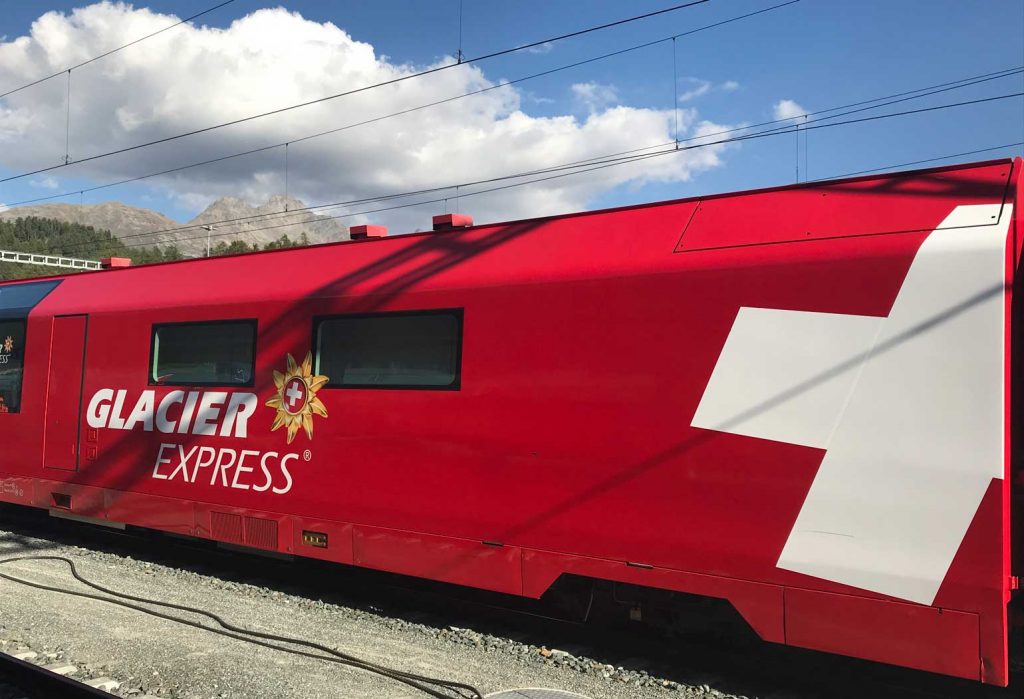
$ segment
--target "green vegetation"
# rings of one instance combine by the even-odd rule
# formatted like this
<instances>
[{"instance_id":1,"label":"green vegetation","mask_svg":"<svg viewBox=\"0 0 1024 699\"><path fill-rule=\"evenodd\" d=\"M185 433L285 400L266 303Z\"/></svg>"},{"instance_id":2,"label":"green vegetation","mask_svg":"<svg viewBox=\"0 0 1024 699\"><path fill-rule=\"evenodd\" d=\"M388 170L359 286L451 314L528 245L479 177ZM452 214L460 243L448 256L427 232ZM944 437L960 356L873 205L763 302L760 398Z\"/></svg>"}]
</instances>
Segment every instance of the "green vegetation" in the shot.
<instances>
[{"instance_id":1,"label":"green vegetation","mask_svg":"<svg viewBox=\"0 0 1024 699\"><path fill-rule=\"evenodd\" d=\"M0 222L0 249L19 252L25 252L99 260L108 257L129 257L134 265L184 259L183 255L175 245L159 246L127 246L108 231L82 225L43 218L27 217ZM4 280L69 273L74 270L16 263L0 263L0 280ZM253 252L261 249L259 245L237 240L229 242L219 241L211 250L212 256ZM265 245L262 249L271 250L310 244L304 232L300 239L293 241L286 235Z\"/></svg>"},{"instance_id":2,"label":"green vegetation","mask_svg":"<svg viewBox=\"0 0 1024 699\"><path fill-rule=\"evenodd\" d=\"M21 252L26 252L92 259L99 259L107 257L130 257L137 264L182 259L182 255L176 246L129 247L113 236L110 232L83 225L42 218L29 217L0 222L0 249ZM0 280L49 275L71 272L60 268L10 263L0 263Z\"/></svg>"},{"instance_id":3,"label":"green vegetation","mask_svg":"<svg viewBox=\"0 0 1024 699\"><path fill-rule=\"evenodd\" d=\"M263 250L274 250L309 245L310 241L307 235L304 231L300 239L295 241L291 240L287 234L283 235L279 238L266 244L261 248L258 243L249 244L241 240L235 240L230 242L220 241L211 247L211 256L215 256L256 252Z\"/></svg>"}]
</instances>

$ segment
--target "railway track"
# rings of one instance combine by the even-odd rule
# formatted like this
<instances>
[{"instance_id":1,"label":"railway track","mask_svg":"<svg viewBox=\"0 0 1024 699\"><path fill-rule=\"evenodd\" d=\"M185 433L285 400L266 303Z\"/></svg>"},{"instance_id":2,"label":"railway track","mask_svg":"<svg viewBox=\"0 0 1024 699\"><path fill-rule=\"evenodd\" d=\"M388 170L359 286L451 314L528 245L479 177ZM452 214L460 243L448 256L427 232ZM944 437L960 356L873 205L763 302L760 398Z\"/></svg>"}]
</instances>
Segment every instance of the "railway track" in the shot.
<instances>
[{"instance_id":1,"label":"railway track","mask_svg":"<svg viewBox=\"0 0 1024 699\"><path fill-rule=\"evenodd\" d=\"M468 647L486 647L497 639L495 652L522 655L525 648L539 669L602 677L610 693L642 681L644 690L695 697L858 697L920 697L924 699L1009 698L1015 694L971 683L732 637L724 639L699 635L681 638L646 628L638 629L605 620L582 623L540 603L370 571L340 567L309 560L280 560L134 530L119 531L50 519L40 512L0 506L0 528L26 540L42 540L132 560L143 565L163 566L217 578L230 585L257 584L271 595L295 596L370 613L437 630L437 637ZM612 696L592 691L591 696Z\"/></svg>"},{"instance_id":2,"label":"railway track","mask_svg":"<svg viewBox=\"0 0 1024 699\"><path fill-rule=\"evenodd\" d=\"M12 654L0 651L0 699L32 699L36 697L63 697L67 699L111 699L109 691L118 688L119 683L107 676L81 681L70 676L80 670L74 662L59 661L43 665L47 658L39 656L35 651L20 649ZM137 699L154 699L141 694Z\"/></svg>"}]
</instances>

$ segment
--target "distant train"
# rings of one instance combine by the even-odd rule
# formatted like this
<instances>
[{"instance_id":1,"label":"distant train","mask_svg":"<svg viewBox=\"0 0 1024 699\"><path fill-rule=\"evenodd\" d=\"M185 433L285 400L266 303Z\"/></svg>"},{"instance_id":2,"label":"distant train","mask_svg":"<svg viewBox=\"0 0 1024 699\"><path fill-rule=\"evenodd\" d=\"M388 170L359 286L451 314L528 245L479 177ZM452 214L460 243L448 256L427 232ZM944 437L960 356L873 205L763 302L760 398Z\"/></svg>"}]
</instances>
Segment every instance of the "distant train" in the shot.
<instances>
[{"instance_id":1,"label":"distant train","mask_svg":"<svg viewBox=\"0 0 1024 699\"><path fill-rule=\"evenodd\" d=\"M350 242L52 277L0 284L0 500L79 516L539 598L564 576L724 600L765 640L1006 685L1013 621L1021 619L1024 519L1022 306L1015 298L1024 232L1022 161L1017 159L795 186L483 226L456 214L436 218L433 232L388 237L367 226Z\"/></svg>"}]
</instances>

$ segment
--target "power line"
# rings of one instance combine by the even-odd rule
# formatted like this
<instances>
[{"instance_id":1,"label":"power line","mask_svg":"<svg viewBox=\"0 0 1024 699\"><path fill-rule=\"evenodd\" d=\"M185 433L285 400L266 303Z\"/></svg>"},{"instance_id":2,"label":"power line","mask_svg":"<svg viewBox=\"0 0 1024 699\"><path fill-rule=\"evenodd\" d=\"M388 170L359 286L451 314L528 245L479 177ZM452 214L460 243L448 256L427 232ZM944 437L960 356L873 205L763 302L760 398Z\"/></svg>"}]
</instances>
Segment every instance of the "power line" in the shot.
<instances>
[{"instance_id":1,"label":"power line","mask_svg":"<svg viewBox=\"0 0 1024 699\"><path fill-rule=\"evenodd\" d=\"M824 116L809 122L805 120L802 130L808 128L809 124L833 119L906 101L977 84L1023 71L1020 67L983 75L973 79L969 78L951 83L941 83L946 86L938 89L924 88L898 93L903 95L921 92L912 97L894 99L876 104L870 107L858 107L868 103L888 99L888 97L856 102L846 105L810 112L800 118L834 112L847 107L857 107L857 108ZM259 218L267 219L284 215L296 215L317 210L334 208L375 201L412 196L451 189L454 185L445 185L405 193L307 206L287 212L276 212L225 219L206 223L219 225L243 222ZM770 121L748 126L738 127L664 143L654 144L635 149L595 157L531 171L513 176L518 177L545 172L594 161L609 157L616 157L651 149L674 143L686 143L765 126L769 126L793 120L789 118ZM126 237L140 237L189 230L202 224L187 224L179 226L138 233ZM790 126L786 125L770 131L790 131ZM767 132L754 132L756 136ZM948 108L948 105L940 105L939 108ZM734 140L741 140L746 137L739 137ZM495 179L507 179L508 176ZM923 111L928 111L933 108L928 108ZM296 219L295 223L301 223Z\"/></svg>"},{"instance_id":2,"label":"power line","mask_svg":"<svg viewBox=\"0 0 1024 699\"><path fill-rule=\"evenodd\" d=\"M467 197L558 178L634 162L677 152L761 138L788 133L788 127L767 130L757 133L664 150L653 153L621 158L612 158L597 165L583 170L567 172L522 183L511 184L461 195ZM924 113L938 110L978 104L1024 96L1023 92L946 104L911 110L824 124L812 125L803 128L816 129L829 128L878 120ZM454 186L463 187L509 179L520 178L534 173L519 174L460 184ZM536 171L536 174L568 169L567 165ZM359 214L348 213L337 216L323 217L329 219L340 218ZM405 206L415 206L444 200L438 199L433 202L421 202ZM244 232L249 233L267 229L257 228ZM272 228L295 224L293 222L270 227ZM449 189L454 185L449 185L443 189Z\"/></svg>"},{"instance_id":3,"label":"power line","mask_svg":"<svg viewBox=\"0 0 1024 699\"><path fill-rule=\"evenodd\" d=\"M877 115L828 124L813 125L816 120L809 123L813 124L802 128L814 130L833 126L865 122L894 117L922 113L956 107L999 101L1015 97L1024 96L1024 92L1017 92L954 103L950 103L882 115ZM749 137L743 136L736 138L740 140L756 137L769 132L763 132Z\"/></svg>"},{"instance_id":4,"label":"power line","mask_svg":"<svg viewBox=\"0 0 1024 699\"><path fill-rule=\"evenodd\" d=\"M66 72L67 78L65 103L66 111L65 149L64 164L70 163L70 123L71 101L71 69Z\"/></svg>"},{"instance_id":5,"label":"power line","mask_svg":"<svg viewBox=\"0 0 1024 699\"><path fill-rule=\"evenodd\" d=\"M863 100L845 105L841 105L811 112L803 117L825 114L846 108L866 104L877 103L867 107L853 109L817 119L814 121L822 121L902 102L969 86L1019 73L1024 73L1021 68L1010 68L1003 70L939 84L907 91L869 100ZM264 214L259 214L210 222L216 224L232 223L258 218L279 216L285 213L296 214L307 211L381 200L381 196L360 200L313 205L293 210L289 212L276 212ZM688 142L705 138L791 121L792 118L767 121L747 126L737 127L699 136L684 139L680 142ZM153 235L166 232L175 232L197 227L201 224L187 224L185 225L135 234L131 237ZM625 153L647 150L666 144L660 143L635 149ZM432 188L416 192L416 194L450 189L450 186ZM878 101L901 95L911 95L910 97L893 99L883 103ZM267 150L285 144L276 144L257 150ZM597 156L580 162L585 162L602 158L607 156ZM169 171L175 171L191 167L187 165L180 168L174 168ZM83 191L92 191L109 185L103 185ZM214 160L214 162L236 156L225 156ZM620 155L624 153L611 154L609 155Z\"/></svg>"},{"instance_id":6,"label":"power line","mask_svg":"<svg viewBox=\"0 0 1024 699\"><path fill-rule=\"evenodd\" d=\"M464 198L527 185L580 174L678 152L675 148L652 153L612 159L612 162L607 162L587 168L534 179L524 182L501 185L460 195ZM449 197L438 197L438 198L356 212L321 217L320 220L332 220L362 215L415 207L444 202ZM250 229L246 231L227 232L218 234L214 237L222 237L232 235L245 235L256 232L296 225L296 222L287 222ZM521 173L488 180L493 181L526 177L534 173ZM203 238L207 236L197 236L177 239L170 244ZM126 245L126 247L134 247L152 245L152 243L138 242ZM391 196L386 198L395 198L413 196L419 193L406 193ZM476 185L476 181L454 186L458 187ZM451 189L451 186L438 189Z\"/></svg>"},{"instance_id":7,"label":"power line","mask_svg":"<svg viewBox=\"0 0 1024 699\"><path fill-rule=\"evenodd\" d=\"M575 175L690 150L789 133L789 127L764 130L765 131L676 148L670 143L668 148L652 153L610 159L587 168L574 170L538 178L524 182L517 182L462 194L463 198ZM1024 92L934 106L918 109L828 123L808 126L809 129L830 128L876 120L898 117L1024 96ZM323 217L319 220L336 219L413 207L444 201L445 197L436 199ZM222 236L234 235L239 236L294 225L294 221L250 229L246 231L227 232L217 235ZM457 186L464 187L506 179L518 179L537 173L520 173L499 178L463 183ZM180 238L172 243L185 242L207 236L198 236L194 238ZM149 245L153 243L140 242L125 245L129 247ZM415 193L390 195L391 198L414 195Z\"/></svg>"},{"instance_id":8,"label":"power line","mask_svg":"<svg viewBox=\"0 0 1024 699\"><path fill-rule=\"evenodd\" d=\"M9 203L7 207L12 207L56 199L122 185L155 177L258 153L310 140L437 106L445 104L559 72L649 47L755 16L794 4L800 0L789 0L782 3L699 27L667 37L639 44L499 83L487 87L409 108L289 140L150 173L96 186Z\"/></svg>"},{"instance_id":9,"label":"power line","mask_svg":"<svg viewBox=\"0 0 1024 699\"><path fill-rule=\"evenodd\" d=\"M463 44L463 0L459 0L458 29L458 39L457 62L462 64L464 55L462 50Z\"/></svg>"},{"instance_id":10,"label":"power line","mask_svg":"<svg viewBox=\"0 0 1024 699\"><path fill-rule=\"evenodd\" d=\"M686 150L756 139L790 132L789 125L712 141L705 140L717 134L706 134L689 138L680 142L705 141L702 143L661 151L652 154L639 152L662 146L672 146L673 141L602 156L603 160L593 158L524 172L479 180L418 190L307 207L289 212L287 216L296 216L317 209L339 208L358 204L404 198L464 187L522 178L535 175L574 169L590 164L626 164L635 158L622 157L637 153L635 159L643 159L651 155L662 155L675 150ZM860 111L859 109L807 122L803 128L818 129L922 113L1001 100L1023 95L1023 92L1005 95L933 106L917 109L823 124L817 123ZM283 216L283 211L269 214L260 214L200 224L194 224L133 234L118 239L122 240L183 231L213 224L220 225L257 219ZM241 231L226 231L218 236L243 236L258 231L300 224L305 221L293 220L285 223ZM343 214L338 216L321 216L320 221L341 218L357 214ZM160 244L157 240L126 245L131 246ZM180 238L170 243L188 241L194 238ZM445 198L439 198L425 203L443 202ZM365 213L372 213L393 209L389 208ZM738 129L732 129L720 133L726 133ZM465 197L473 194L461 194Z\"/></svg>"},{"instance_id":11,"label":"power line","mask_svg":"<svg viewBox=\"0 0 1024 699\"><path fill-rule=\"evenodd\" d=\"M209 8L145 36L136 39L130 42L88 59L80 63L62 69L56 72L0 94L0 99L20 91L49 80L96 61L169 30L223 7L233 2L235 0L227 0L215 6Z\"/></svg>"},{"instance_id":12,"label":"power line","mask_svg":"<svg viewBox=\"0 0 1024 699\"><path fill-rule=\"evenodd\" d=\"M993 72L906 91L887 96L840 105L807 113L800 118L805 118L806 125L806 117L826 114L851 107L859 107L863 105L872 105L865 107L852 109L815 120L820 121L827 119L837 118L851 114L933 95L978 84L992 80L1011 76L1015 74L1024 74L1024 69L1017 67ZM233 154L195 164L187 165L144 176L106 185L65 193L51 197L40 198L13 203L8 206L14 206L66 195L91 191L107 187L178 171L199 165L217 162L239 156L267 150L285 145L285 143L279 143L245 152L241 154ZM679 142L685 142L757 128L792 121L794 117L782 119L777 119L740 127L736 127L695 137L690 137ZM322 209L380 200L380 196L368 199L313 205L287 212L294 214L318 209ZM278 216L286 212L273 212L211 222L217 224L232 223L249 220L254 218ZM132 235L137 236L153 235L166 232L174 232L197 227L201 224L190 224L186 225L150 231ZM647 150L667 144L658 143L628 151L600 156L577 162L585 162L615 155L620 155ZM387 115L336 129L324 133L330 133L386 118L391 115ZM450 186L432 188L415 193L432 192L450 188ZM295 139L289 143L311 139L320 134L299 139ZM405 113L420 108L416 107L399 113ZM889 99L895 97L900 99Z\"/></svg>"},{"instance_id":13,"label":"power line","mask_svg":"<svg viewBox=\"0 0 1024 699\"><path fill-rule=\"evenodd\" d=\"M170 233L216 225L235 224L264 217L294 217L308 215L315 209L329 210L349 206L405 198L455 189L469 185L476 185L526 177L546 173L582 167L588 165L628 159L623 157L666 144L651 146L614 153L537 169L459 184L439 186L391 194L323 204L296 209L289 212L273 212L226 219L200 224L191 224L182 226L130 234L119 238L121 240ZM218 234L218 236L241 235L251 231L229 231ZM285 226L301 224L303 220L295 220L280 225ZM154 241L137 243L139 245L160 244ZM439 198L430 202L444 202L446 198ZM323 216L321 221L339 217Z\"/></svg>"},{"instance_id":14,"label":"power line","mask_svg":"<svg viewBox=\"0 0 1024 699\"><path fill-rule=\"evenodd\" d=\"M309 106L436 73L468 63L476 63L528 49L540 45L559 41L668 13L705 3L711 0L691 0L693 1L667 8L579 30L554 37L482 55L474 58L466 59L461 63L451 63L334 94L257 114L122 148L79 159L75 163L88 162L204 133ZM67 167L68 162L2 178L0 182L6 182Z\"/></svg>"},{"instance_id":15,"label":"power line","mask_svg":"<svg viewBox=\"0 0 1024 699\"><path fill-rule=\"evenodd\" d=\"M812 182L820 182L851 177L864 174L868 174L935 162L1011 148L1024 146L1024 141L967 151L912 161L845 173L812 180Z\"/></svg>"}]
</instances>

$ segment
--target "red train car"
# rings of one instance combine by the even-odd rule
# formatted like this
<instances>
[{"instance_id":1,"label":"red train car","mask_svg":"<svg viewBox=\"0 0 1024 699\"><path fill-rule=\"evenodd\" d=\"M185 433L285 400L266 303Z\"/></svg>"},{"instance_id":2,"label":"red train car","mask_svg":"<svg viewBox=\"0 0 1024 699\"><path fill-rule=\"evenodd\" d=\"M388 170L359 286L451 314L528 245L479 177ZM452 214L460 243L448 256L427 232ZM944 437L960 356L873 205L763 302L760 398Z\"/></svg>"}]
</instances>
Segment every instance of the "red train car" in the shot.
<instances>
[{"instance_id":1,"label":"red train car","mask_svg":"<svg viewBox=\"0 0 1024 699\"><path fill-rule=\"evenodd\" d=\"M779 188L476 227L441 221L434 232L0 284L0 499L28 506L538 598L565 574L726 600L763 639L1006 685L1013 610L1020 610L1022 447L1016 443L1021 424L1022 308L1014 295L1021 252L1021 159Z\"/></svg>"}]
</instances>

